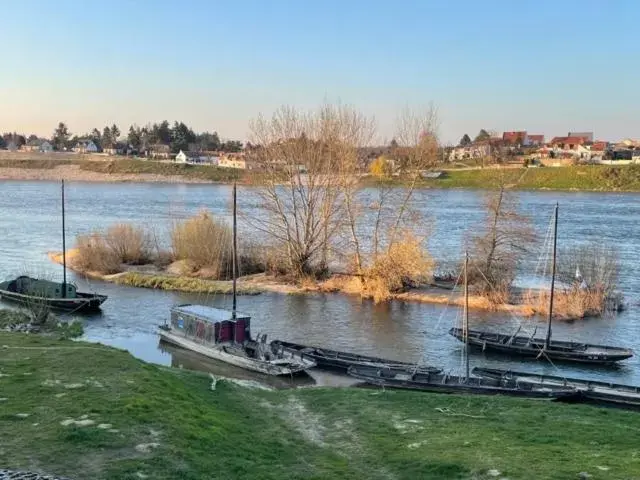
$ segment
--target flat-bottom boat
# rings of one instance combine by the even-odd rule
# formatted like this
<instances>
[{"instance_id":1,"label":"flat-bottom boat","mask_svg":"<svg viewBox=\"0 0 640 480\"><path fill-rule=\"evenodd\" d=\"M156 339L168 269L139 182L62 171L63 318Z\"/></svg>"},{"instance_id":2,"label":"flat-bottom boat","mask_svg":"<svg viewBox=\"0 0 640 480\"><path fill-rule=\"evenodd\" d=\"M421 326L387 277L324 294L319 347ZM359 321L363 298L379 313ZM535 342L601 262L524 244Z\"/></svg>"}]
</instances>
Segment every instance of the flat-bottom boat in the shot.
<instances>
[{"instance_id":1,"label":"flat-bottom boat","mask_svg":"<svg viewBox=\"0 0 640 480\"><path fill-rule=\"evenodd\" d=\"M99 310L101 305L107 300L107 296L103 295L79 292L74 284L65 282L61 283L46 280L36 279L26 276L20 276L16 278L0 283L0 297L4 300L13 302L32 309L48 309L71 312L86 312Z\"/></svg>"},{"instance_id":2,"label":"flat-bottom boat","mask_svg":"<svg viewBox=\"0 0 640 480\"><path fill-rule=\"evenodd\" d=\"M606 382L540 374L527 373L508 370L476 367L472 370L474 374L482 377L501 380L503 379L516 381L520 384L529 383L535 385L556 387L561 386L574 388L580 392L581 398L589 402L632 407L640 407L640 387Z\"/></svg>"},{"instance_id":3,"label":"flat-bottom boat","mask_svg":"<svg viewBox=\"0 0 640 480\"><path fill-rule=\"evenodd\" d=\"M544 399L565 399L578 396L579 392L574 388L566 386L558 386L536 385L528 382L520 383L514 380L477 377L465 377L442 374L416 373L411 369L396 367L354 367L349 368L348 375L372 385L389 388L418 390L437 393L462 394L504 395Z\"/></svg>"},{"instance_id":4,"label":"flat-bottom boat","mask_svg":"<svg viewBox=\"0 0 640 480\"><path fill-rule=\"evenodd\" d=\"M158 330L161 340L223 362L249 370L270 375L295 375L315 366L313 360L291 350L273 347L267 343L264 335L260 341L251 340L250 335L250 317L231 311L200 305L187 305L172 307L170 324L161 325Z\"/></svg>"},{"instance_id":5,"label":"flat-bottom boat","mask_svg":"<svg viewBox=\"0 0 640 480\"><path fill-rule=\"evenodd\" d=\"M376 357L344 352L313 346L309 346L278 340L273 340L272 345L277 348L279 347L297 352L314 360L318 368L342 372L346 373L350 366L369 366L376 367L389 366L398 367L415 368L414 364ZM419 366L416 371L424 373L437 373L442 372L440 368L428 366Z\"/></svg>"},{"instance_id":6,"label":"flat-bottom boat","mask_svg":"<svg viewBox=\"0 0 640 480\"><path fill-rule=\"evenodd\" d=\"M596 364L613 364L618 361L633 357L633 351L625 348L555 340L551 340L546 348L544 339L472 330L468 330L467 341L469 345L487 351L492 351L544 360L561 361ZM449 334L464 342L465 337L463 328L451 328Z\"/></svg>"}]
</instances>

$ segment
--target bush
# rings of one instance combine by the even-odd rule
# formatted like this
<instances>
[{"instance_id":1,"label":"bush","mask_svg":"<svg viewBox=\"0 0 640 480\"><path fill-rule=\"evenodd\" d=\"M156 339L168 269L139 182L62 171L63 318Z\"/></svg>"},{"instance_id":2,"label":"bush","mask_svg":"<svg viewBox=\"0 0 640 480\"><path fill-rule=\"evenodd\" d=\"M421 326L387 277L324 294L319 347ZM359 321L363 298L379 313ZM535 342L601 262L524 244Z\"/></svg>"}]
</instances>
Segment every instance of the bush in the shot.
<instances>
[{"instance_id":1,"label":"bush","mask_svg":"<svg viewBox=\"0 0 640 480\"><path fill-rule=\"evenodd\" d=\"M196 216L175 224L172 229L171 236L173 255L175 260L188 260L196 270L206 269L212 278L231 277L232 247L232 233L230 227L224 223L217 221L206 211L202 211Z\"/></svg>"},{"instance_id":2,"label":"bush","mask_svg":"<svg viewBox=\"0 0 640 480\"><path fill-rule=\"evenodd\" d=\"M376 303L388 300L392 293L401 291L408 287L414 287L425 282L432 276L433 268L433 262L423 248L420 241L414 236L410 234L405 234L402 241L394 243L389 250L375 259L373 265L365 272L362 284L364 297L372 298Z\"/></svg>"},{"instance_id":3,"label":"bush","mask_svg":"<svg viewBox=\"0 0 640 480\"><path fill-rule=\"evenodd\" d=\"M149 234L141 227L136 227L130 224L120 223L112 226L108 228L104 238L106 245L119 260L120 263L139 265L149 263L152 257L151 250L151 239Z\"/></svg>"},{"instance_id":4,"label":"bush","mask_svg":"<svg viewBox=\"0 0 640 480\"><path fill-rule=\"evenodd\" d=\"M121 271L121 262L119 257L109 246L101 233L95 232L88 235L81 235L77 237L76 242L77 254L73 261L76 267L83 271L96 272L107 274L117 273Z\"/></svg>"}]
</instances>

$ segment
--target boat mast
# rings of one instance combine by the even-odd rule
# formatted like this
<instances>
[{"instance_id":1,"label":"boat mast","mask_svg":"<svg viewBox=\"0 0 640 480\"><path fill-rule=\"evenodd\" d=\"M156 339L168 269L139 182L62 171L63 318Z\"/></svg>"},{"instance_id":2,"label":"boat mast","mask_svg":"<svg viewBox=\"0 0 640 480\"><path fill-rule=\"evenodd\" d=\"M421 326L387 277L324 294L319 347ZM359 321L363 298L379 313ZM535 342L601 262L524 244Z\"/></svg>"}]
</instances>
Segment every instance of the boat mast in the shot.
<instances>
[{"instance_id":1,"label":"boat mast","mask_svg":"<svg viewBox=\"0 0 640 480\"><path fill-rule=\"evenodd\" d=\"M551 286L549 308L547 331L544 347L546 351L549 347L551 336L551 326L553 311L554 293L556 266L557 235L558 209L558 202L555 207L554 214L554 229L553 254L552 267Z\"/></svg>"},{"instance_id":2,"label":"boat mast","mask_svg":"<svg viewBox=\"0 0 640 480\"><path fill-rule=\"evenodd\" d=\"M64 180L62 180L61 185L62 211L62 247L63 269L62 298L66 298L67 283L66 276L66 250L65 227L65 199Z\"/></svg>"},{"instance_id":3,"label":"boat mast","mask_svg":"<svg viewBox=\"0 0 640 480\"><path fill-rule=\"evenodd\" d=\"M237 237L236 192L236 182L234 182L233 187L232 202L233 200L233 223L232 256L232 290L233 294L232 305L232 318L236 319L237 295L236 283L237 271Z\"/></svg>"},{"instance_id":4,"label":"boat mast","mask_svg":"<svg viewBox=\"0 0 640 480\"><path fill-rule=\"evenodd\" d=\"M464 333L463 331L465 342L465 360L466 380L470 379L469 378L469 345L468 341L469 327L469 306L468 283L468 265L469 257L468 252L465 252L464 273L464 298L465 296L464 305Z\"/></svg>"}]
</instances>

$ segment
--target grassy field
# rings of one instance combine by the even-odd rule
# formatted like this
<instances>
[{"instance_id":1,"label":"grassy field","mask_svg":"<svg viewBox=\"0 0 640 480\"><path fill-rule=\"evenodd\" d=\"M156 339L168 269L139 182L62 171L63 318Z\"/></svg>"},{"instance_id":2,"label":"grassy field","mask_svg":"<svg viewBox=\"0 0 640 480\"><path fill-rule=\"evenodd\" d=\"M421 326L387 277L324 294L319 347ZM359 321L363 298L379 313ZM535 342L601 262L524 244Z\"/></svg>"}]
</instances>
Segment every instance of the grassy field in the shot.
<instances>
[{"instance_id":1,"label":"grassy field","mask_svg":"<svg viewBox=\"0 0 640 480\"><path fill-rule=\"evenodd\" d=\"M181 176L215 182L231 182L234 180L241 180L245 172L239 169L223 168L211 166L168 163L130 159L115 159L102 162L92 161L80 162L80 168L84 170L108 174L150 174L170 176Z\"/></svg>"},{"instance_id":2,"label":"grassy field","mask_svg":"<svg viewBox=\"0 0 640 480\"><path fill-rule=\"evenodd\" d=\"M36 169L53 169L60 165L68 165L76 162L69 160L61 160L41 159L37 158L30 160L8 159L0 159L0 168L13 168Z\"/></svg>"},{"instance_id":3,"label":"grassy field","mask_svg":"<svg viewBox=\"0 0 640 480\"><path fill-rule=\"evenodd\" d=\"M464 188L494 188L502 181L514 188L529 190L541 189L562 190L622 191L640 191L640 166L612 166L598 165L594 166L557 167L510 169L499 170L495 169L448 171L444 178L424 180L421 185L432 187L451 188L457 187Z\"/></svg>"},{"instance_id":4,"label":"grassy field","mask_svg":"<svg viewBox=\"0 0 640 480\"><path fill-rule=\"evenodd\" d=\"M0 333L0 402L0 467L33 470L79 479L290 479L488 479L574 479L583 471L598 479L640 478L640 418L639 413L505 398L467 397L362 389L311 389L268 391L243 387L227 381L218 382L214 391L207 375L146 364L131 357L128 353L94 344L47 339L31 335Z\"/></svg>"},{"instance_id":5,"label":"grassy field","mask_svg":"<svg viewBox=\"0 0 640 480\"><path fill-rule=\"evenodd\" d=\"M187 277L181 277L158 274L151 275L132 272L128 272L114 277L114 283L134 287L197 293L222 294L230 294L232 291L232 285L230 281L218 281ZM252 295L260 293L256 288L238 283L237 288L237 293L241 295Z\"/></svg>"}]
</instances>

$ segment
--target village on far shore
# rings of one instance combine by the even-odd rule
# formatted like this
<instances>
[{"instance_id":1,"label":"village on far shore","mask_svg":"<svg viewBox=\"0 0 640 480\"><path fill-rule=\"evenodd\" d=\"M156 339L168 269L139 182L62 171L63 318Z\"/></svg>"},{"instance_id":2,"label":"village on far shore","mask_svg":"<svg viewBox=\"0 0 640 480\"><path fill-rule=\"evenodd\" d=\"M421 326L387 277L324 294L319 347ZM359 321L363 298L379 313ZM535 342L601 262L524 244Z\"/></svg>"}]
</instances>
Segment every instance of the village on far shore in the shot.
<instances>
[{"instance_id":1,"label":"village on far shore","mask_svg":"<svg viewBox=\"0 0 640 480\"><path fill-rule=\"evenodd\" d=\"M42 138L35 135L26 136L14 133L5 133L0 139L0 149L19 154L47 154L49 159L55 159L63 154L76 154L90 160L107 160L114 157L119 157L179 164L206 165L245 170L258 169L248 154L258 146L238 141L221 142L216 132L196 134L183 124L176 124L175 129L183 128L187 133L182 142L175 142L169 137L153 142L143 139L145 129L132 126L127 137L121 136L117 126L106 127L102 135L96 128L91 135L70 138L65 141L55 140L60 128L67 128L61 123L51 139ZM566 166L595 164L616 165L640 164L640 140L624 139L616 142L597 139L593 131L569 132L564 136L556 136L546 142L544 134L531 134L527 131L505 131L501 136L496 132L482 129L473 139L465 133L457 146L440 144L438 158L442 168L482 168L494 166ZM388 145L359 147L359 156L361 169L368 172L376 160L381 159L387 163L390 170L397 174L392 152L399 145L394 138Z\"/></svg>"}]
</instances>

